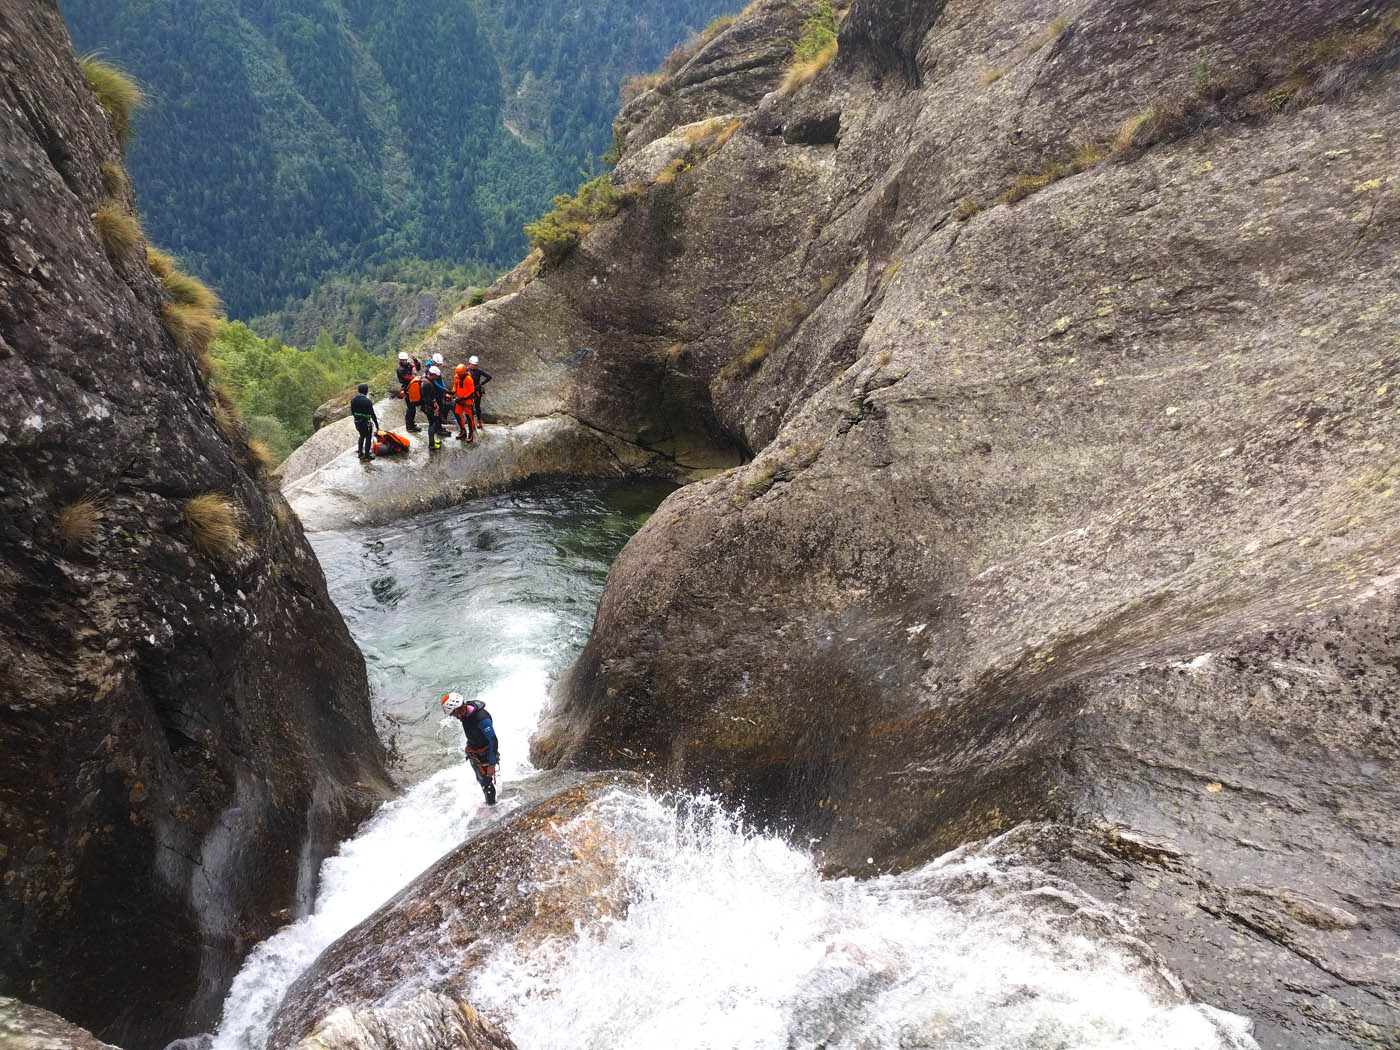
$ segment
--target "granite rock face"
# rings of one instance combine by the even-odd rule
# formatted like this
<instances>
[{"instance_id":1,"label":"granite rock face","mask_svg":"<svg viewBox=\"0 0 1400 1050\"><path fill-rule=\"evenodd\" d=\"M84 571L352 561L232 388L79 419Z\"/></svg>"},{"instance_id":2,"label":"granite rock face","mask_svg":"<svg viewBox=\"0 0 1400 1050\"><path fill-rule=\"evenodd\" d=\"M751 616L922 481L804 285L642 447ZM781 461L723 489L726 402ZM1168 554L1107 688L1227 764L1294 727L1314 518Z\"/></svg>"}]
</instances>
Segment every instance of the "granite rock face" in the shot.
<instances>
[{"instance_id":1,"label":"granite rock face","mask_svg":"<svg viewBox=\"0 0 1400 1050\"><path fill-rule=\"evenodd\" d=\"M1398 711L1396 438L1400 429L1400 190L1392 161L1400 120L1400 27L1393 13L1362 3L1162 5L1100 0L1067 9L1036 0L983 4L856 0L842 22L838 58L804 88L778 91L783 47L743 36L758 24L790 43L799 21L775 0L710 43L719 50L745 39L771 90L752 101L697 76L674 114L644 95L620 124L632 202L519 290L458 316L437 338L498 360L557 355L586 340L597 354L589 376L540 404L641 443L680 436L753 455L746 465L673 493L614 564L589 647L560 684L533 751L542 764L639 767L719 790L819 841L831 868L900 867L1029 821L1069 830L1047 858L1140 912L1147 932L1203 999L1255 1017L1265 1047L1366 1047L1400 1040L1397 900ZM675 132L709 113L723 115L710 130Z\"/></svg>"},{"instance_id":2,"label":"granite rock face","mask_svg":"<svg viewBox=\"0 0 1400 1050\"><path fill-rule=\"evenodd\" d=\"M53 0L0 1L0 337L0 385L8 409L0 420L0 604L11 614L0 648L0 870L0 991L22 996L135 1050L210 1026L241 955L312 899L319 861L388 787L370 714L363 660L326 593L324 578L293 514L255 461L236 422L220 426L198 360L167 336L159 319L164 293L140 246L104 250L91 217L105 199L135 205L119 183L120 151L110 123L82 77ZM237 537L200 544L192 500L208 493L233 510Z\"/></svg>"},{"instance_id":3,"label":"granite rock face","mask_svg":"<svg viewBox=\"0 0 1400 1050\"><path fill-rule=\"evenodd\" d=\"M468 1005L439 993L423 992L398 1005L354 1011L344 1008L335 1011L310 1035L295 1045L294 1050L516 1050L515 1044L496 1026L482 1017Z\"/></svg>"},{"instance_id":4,"label":"granite rock face","mask_svg":"<svg viewBox=\"0 0 1400 1050\"><path fill-rule=\"evenodd\" d=\"M72 1025L51 1013L7 997L0 997L0 1046L8 1050L119 1050L109 1044L98 1040L89 1033Z\"/></svg>"}]
</instances>

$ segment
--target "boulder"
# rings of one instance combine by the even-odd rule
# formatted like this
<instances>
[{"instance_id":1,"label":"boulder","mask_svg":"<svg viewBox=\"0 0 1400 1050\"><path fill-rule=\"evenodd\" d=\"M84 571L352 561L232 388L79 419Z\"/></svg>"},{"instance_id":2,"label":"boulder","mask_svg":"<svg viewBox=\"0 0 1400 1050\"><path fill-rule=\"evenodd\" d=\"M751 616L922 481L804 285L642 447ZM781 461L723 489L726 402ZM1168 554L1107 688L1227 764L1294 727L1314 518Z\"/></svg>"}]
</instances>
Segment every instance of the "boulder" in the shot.
<instances>
[{"instance_id":1,"label":"boulder","mask_svg":"<svg viewBox=\"0 0 1400 1050\"><path fill-rule=\"evenodd\" d=\"M350 387L317 407L313 414L313 428L318 431L330 423L350 417L349 401L355 396L356 388Z\"/></svg>"},{"instance_id":2,"label":"boulder","mask_svg":"<svg viewBox=\"0 0 1400 1050\"><path fill-rule=\"evenodd\" d=\"M54 1014L7 997L0 997L0 1046L8 1050L119 1050L110 1044L100 1041L84 1030L70 1024Z\"/></svg>"},{"instance_id":3,"label":"boulder","mask_svg":"<svg viewBox=\"0 0 1400 1050\"><path fill-rule=\"evenodd\" d=\"M293 1050L516 1050L515 1044L499 1029L466 1004L436 992L423 992L400 1004L358 1011L341 1008L331 1013L315 1031L296 1044Z\"/></svg>"},{"instance_id":4,"label":"boulder","mask_svg":"<svg viewBox=\"0 0 1400 1050\"><path fill-rule=\"evenodd\" d=\"M209 1028L243 954L313 898L319 862L389 788L371 718L363 659L327 595L324 578L295 518L251 451L240 423L212 394L196 347L178 344L161 324L167 297L128 215L135 213L112 124L82 76L54 0L0 0L0 150L7 171L0 190L0 379L8 410L0 420L0 605L12 613L0 644L0 868L0 993L19 994L133 1050L160 1046L188 1031Z\"/></svg>"},{"instance_id":5,"label":"boulder","mask_svg":"<svg viewBox=\"0 0 1400 1050\"><path fill-rule=\"evenodd\" d=\"M415 1009L436 1015L445 1006L419 994L432 991L458 996L466 994L472 965L503 940L530 947L551 936L567 936L580 924L625 909L617 864L627 855L628 843L603 825L577 824L589 806L613 790L641 790L642 779L630 774L595 774L544 798L453 850L329 948L291 985L272 1023L268 1046L273 1050L289 1047L336 1016L363 1016L363 1011L414 997ZM568 836L560 830L575 821Z\"/></svg>"}]
</instances>

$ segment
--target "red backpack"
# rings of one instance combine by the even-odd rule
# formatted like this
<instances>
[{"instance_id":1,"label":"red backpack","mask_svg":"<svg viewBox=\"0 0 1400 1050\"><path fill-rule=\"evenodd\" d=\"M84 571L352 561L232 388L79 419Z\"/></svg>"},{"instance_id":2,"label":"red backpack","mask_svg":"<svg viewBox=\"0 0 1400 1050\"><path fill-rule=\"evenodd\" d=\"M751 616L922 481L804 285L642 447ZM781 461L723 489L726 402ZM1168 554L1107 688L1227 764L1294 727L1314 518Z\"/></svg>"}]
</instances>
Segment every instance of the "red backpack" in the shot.
<instances>
[{"instance_id":1,"label":"red backpack","mask_svg":"<svg viewBox=\"0 0 1400 1050\"><path fill-rule=\"evenodd\" d=\"M420 403L421 397L420 383L423 377L415 376L408 381L408 402L415 404Z\"/></svg>"}]
</instances>

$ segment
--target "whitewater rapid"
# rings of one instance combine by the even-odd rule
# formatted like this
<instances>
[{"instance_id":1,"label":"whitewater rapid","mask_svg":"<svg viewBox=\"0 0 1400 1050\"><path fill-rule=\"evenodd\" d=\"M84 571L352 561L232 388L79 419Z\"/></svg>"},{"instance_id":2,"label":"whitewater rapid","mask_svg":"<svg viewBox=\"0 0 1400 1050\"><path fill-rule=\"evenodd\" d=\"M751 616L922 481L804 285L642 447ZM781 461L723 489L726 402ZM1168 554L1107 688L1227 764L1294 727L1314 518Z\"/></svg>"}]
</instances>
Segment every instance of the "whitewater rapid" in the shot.
<instances>
[{"instance_id":1,"label":"whitewater rapid","mask_svg":"<svg viewBox=\"0 0 1400 1050\"><path fill-rule=\"evenodd\" d=\"M861 879L823 879L812 856L778 836L754 831L710 799L665 798L617 788L596 801L560 835L611 836L620 860L608 896L626 902L613 916L579 923L571 935L526 947L503 940L466 970L445 944L441 958L421 960L425 988L434 974L467 973L461 994L525 1050L900 1050L917 1047L969 1050L1255 1050L1247 1020L1194 1003L1133 932L1132 920L989 846L960 850L910 873ZM550 533L549 549L569 555L552 569L567 580L569 601L542 583L529 601L482 591L473 596L469 636L491 638L464 673L478 684L502 739L501 804L489 810L460 755L460 729L443 726L428 700L402 701L397 732L412 734L413 763L425 777L383 807L323 865L312 911L253 950L229 992L212 1050L264 1050L269 1022L287 989L321 952L449 851L549 790L551 782L529 766L525 746L554 678L579 649L617 540L587 554L589 585L581 592L577 550ZM381 576L367 579L375 600L336 595L353 631L371 657L371 677L407 695L439 690L442 677L418 681L414 661L395 658L375 625L421 647L423 628L394 627L395 591ZM401 575L431 536L458 550L482 522L435 515L394 532L352 536L322 555L328 575L371 558ZM548 559L529 546L509 555L511 588L544 571ZM510 535L499 501L486 508L498 556ZM413 581L414 594L429 608L445 602L428 575ZM382 988L383 1001L402 1001L418 987Z\"/></svg>"},{"instance_id":2,"label":"whitewater rapid","mask_svg":"<svg viewBox=\"0 0 1400 1050\"><path fill-rule=\"evenodd\" d=\"M946 1050L1103 1050L1253 1048L1246 1020L1191 1002L1122 920L1076 889L1032 870L992 861L985 849L961 851L906 874L868 879L823 879L810 856L775 836L755 833L709 799L670 803L618 789L562 831L597 836L600 820L628 843L622 873L627 911L525 952L504 944L471 978L466 994L474 1006L502 1024L522 1050L797 1050L865 1050L930 1047Z\"/></svg>"}]
</instances>

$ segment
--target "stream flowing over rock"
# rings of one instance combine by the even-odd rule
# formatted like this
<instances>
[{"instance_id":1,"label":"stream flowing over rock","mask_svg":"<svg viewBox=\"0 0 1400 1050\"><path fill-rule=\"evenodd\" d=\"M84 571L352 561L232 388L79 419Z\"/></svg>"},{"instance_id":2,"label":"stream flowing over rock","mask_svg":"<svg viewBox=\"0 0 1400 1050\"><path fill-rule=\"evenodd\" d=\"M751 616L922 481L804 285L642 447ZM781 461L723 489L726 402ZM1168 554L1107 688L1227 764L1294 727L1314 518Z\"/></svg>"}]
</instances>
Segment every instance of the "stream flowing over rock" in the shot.
<instances>
[{"instance_id":1,"label":"stream flowing over rock","mask_svg":"<svg viewBox=\"0 0 1400 1050\"><path fill-rule=\"evenodd\" d=\"M195 354L175 343L160 322L166 296L139 242L101 244L93 216L104 206L134 212L113 127L80 72L54 0L0 0L0 385L7 411L0 418L0 604L10 613L0 650L0 870L0 990L51 1009L132 1050L142 1050L211 1025L242 954L311 901L319 862L389 789L370 716L364 662L327 595L324 578L294 516L249 449L243 429L213 397ZM237 535L199 542L198 495L232 512Z\"/></svg>"},{"instance_id":2,"label":"stream flowing over rock","mask_svg":"<svg viewBox=\"0 0 1400 1050\"><path fill-rule=\"evenodd\" d=\"M442 329L426 349L479 354L497 377L521 378L582 344L594 349L586 375L529 403L650 449L740 447L752 462L674 493L617 559L586 651L560 684L532 752L540 764L637 767L716 790L819 844L830 870L906 869L950 848L1038 821L1019 848L1141 918L1149 940L1200 999L1254 1017L1261 1047L1371 1047L1400 1041L1400 825L1396 447L1400 421L1400 193L1393 159L1400 128L1400 26L1393 11L1359 2L1181 5L1095 0L1067 9L1039 0L855 0L841 24L837 58L804 87L777 90L805 7L766 0L618 119L628 203L554 266L536 259Z\"/></svg>"},{"instance_id":3,"label":"stream flowing over rock","mask_svg":"<svg viewBox=\"0 0 1400 1050\"><path fill-rule=\"evenodd\" d=\"M559 826L580 816L599 796L621 785L638 788L643 781L634 774L598 774L558 791L448 853L363 922L337 940L292 984L271 1024L268 1048L287 1048L320 1027L337 1011L359 1012L419 995L418 1009L435 1009L419 993L438 991L461 995L471 966L504 940L528 944L573 933L575 926L625 909L619 890L618 868L628 844L601 824L569 836L560 835Z\"/></svg>"}]
</instances>

